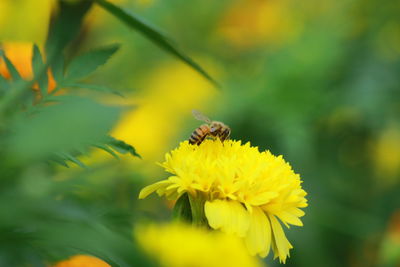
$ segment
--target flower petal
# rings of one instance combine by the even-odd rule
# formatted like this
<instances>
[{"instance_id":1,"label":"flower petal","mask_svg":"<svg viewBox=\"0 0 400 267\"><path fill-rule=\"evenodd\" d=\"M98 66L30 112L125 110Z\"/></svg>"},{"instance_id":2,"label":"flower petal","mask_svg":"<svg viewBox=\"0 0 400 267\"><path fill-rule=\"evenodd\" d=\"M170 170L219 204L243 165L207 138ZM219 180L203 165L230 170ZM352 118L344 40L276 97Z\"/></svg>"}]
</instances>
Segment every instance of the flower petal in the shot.
<instances>
[{"instance_id":1,"label":"flower petal","mask_svg":"<svg viewBox=\"0 0 400 267\"><path fill-rule=\"evenodd\" d=\"M241 237L245 236L248 230L250 221L249 218L249 213L245 209L239 202L226 200L215 200L211 202L207 201L205 204L205 214L208 220L209 225L214 229L219 229L224 232L231 234L235 234Z\"/></svg>"},{"instance_id":2,"label":"flower petal","mask_svg":"<svg viewBox=\"0 0 400 267\"><path fill-rule=\"evenodd\" d=\"M271 244L271 226L269 221L262 209L258 207L253 207L253 211L250 216L250 225L245 240L246 245L250 252L250 254L254 255L258 254L262 257L266 257L269 253Z\"/></svg>"},{"instance_id":3,"label":"flower petal","mask_svg":"<svg viewBox=\"0 0 400 267\"><path fill-rule=\"evenodd\" d=\"M285 211L282 211L275 214L282 222L298 226L303 226L303 224L301 220L295 215L289 212Z\"/></svg>"},{"instance_id":4,"label":"flower petal","mask_svg":"<svg viewBox=\"0 0 400 267\"><path fill-rule=\"evenodd\" d=\"M142 189L139 194L139 199L143 199L147 197L147 196L161 188L166 187L171 183L167 180L163 180L163 181L158 182L145 187L145 188Z\"/></svg>"},{"instance_id":5,"label":"flower petal","mask_svg":"<svg viewBox=\"0 0 400 267\"><path fill-rule=\"evenodd\" d=\"M292 247L292 246L287 239L282 228L282 227L274 215L269 215L269 218L271 223L273 235L273 243L274 243L272 247L273 248L275 257L273 258L279 257L280 262L281 262L285 263L286 259L289 255L289 251Z\"/></svg>"}]
</instances>

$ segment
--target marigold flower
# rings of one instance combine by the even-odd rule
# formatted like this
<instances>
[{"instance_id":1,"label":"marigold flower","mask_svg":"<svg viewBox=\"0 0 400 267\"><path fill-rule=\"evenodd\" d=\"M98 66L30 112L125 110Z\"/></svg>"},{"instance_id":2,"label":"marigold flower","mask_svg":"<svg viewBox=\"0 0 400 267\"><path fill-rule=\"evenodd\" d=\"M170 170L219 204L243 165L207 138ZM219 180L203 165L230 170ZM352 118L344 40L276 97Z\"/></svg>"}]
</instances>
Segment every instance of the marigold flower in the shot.
<instances>
[{"instance_id":1,"label":"marigold flower","mask_svg":"<svg viewBox=\"0 0 400 267\"><path fill-rule=\"evenodd\" d=\"M86 255L75 255L67 260L61 261L57 263L54 267L111 267L111 265L100 259L92 256Z\"/></svg>"},{"instance_id":2,"label":"marigold flower","mask_svg":"<svg viewBox=\"0 0 400 267\"><path fill-rule=\"evenodd\" d=\"M238 238L234 236L216 232L205 231L205 229L197 228L188 225L173 223L175 224L142 226L135 229L135 236L138 242L146 253L157 261L161 266L172 267L185 267L189 266L204 267L218 267L222 266L239 267L245 266L250 267L262 266L260 262L256 258L249 255Z\"/></svg>"},{"instance_id":3,"label":"marigold flower","mask_svg":"<svg viewBox=\"0 0 400 267\"><path fill-rule=\"evenodd\" d=\"M168 199L177 199L186 192L193 198L204 199L204 211L210 227L228 233L232 233L243 238L251 254L266 257L272 247L275 257L279 257L280 261L284 262L289 255L289 251L292 247L285 235L279 220L287 227L291 225L302 226L300 218L305 213L299 209L307 206L306 193L302 188L299 175L294 173L290 165L280 156L276 157L268 151L260 152L257 147L253 147L248 143L242 145L240 141L227 140L223 142L216 140L206 140L200 145L191 145L186 141L181 143L179 147L166 155L166 161L160 165L168 172L172 174L169 178L143 188L138 197L142 199L155 191L161 196L165 195Z\"/></svg>"}]
</instances>

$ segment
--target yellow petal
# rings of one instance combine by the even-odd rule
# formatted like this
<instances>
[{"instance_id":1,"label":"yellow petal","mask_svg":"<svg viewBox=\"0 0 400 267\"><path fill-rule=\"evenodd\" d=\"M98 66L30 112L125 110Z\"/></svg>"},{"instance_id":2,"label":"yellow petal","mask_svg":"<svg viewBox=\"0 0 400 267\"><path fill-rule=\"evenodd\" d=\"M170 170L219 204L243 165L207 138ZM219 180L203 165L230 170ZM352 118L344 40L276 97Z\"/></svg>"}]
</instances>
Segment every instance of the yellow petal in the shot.
<instances>
[{"instance_id":1,"label":"yellow petal","mask_svg":"<svg viewBox=\"0 0 400 267\"><path fill-rule=\"evenodd\" d=\"M168 180L164 180L147 186L140 191L139 195L139 199L143 199L145 198L152 193L157 190L161 188L166 187L170 184Z\"/></svg>"},{"instance_id":2,"label":"yellow petal","mask_svg":"<svg viewBox=\"0 0 400 267\"><path fill-rule=\"evenodd\" d=\"M207 201L205 204L205 214L208 220L209 225L214 229L219 229L224 232L237 235L241 237L245 236L248 230L250 221L249 218L249 213L245 209L239 202L226 200L215 200L211 202Z\"/></svg>"},{"instance_id":3,"label":"yellow petal","mask_svg":"<svg viewBox=\"0 0 400 267\"><path fill-rule=\"evenodd\" d=\"M287 223L298 226L303 226L303 224L301 220L295 215L286 211L282 211L277 213L274 215L278 216L281 221Z\"/></svg>"},{"instance_id":4,"label":"yellow petal","mask_svg":"<svg viewBox=\"0 0 400 267\"><path fill-rule=\"evenodd\" d=\"M289 251L292 247L292 246L287 239L282 228L282 227L274 215L269 215L269 218L271 223L273 236L273 240L274 244L272 247L274 250L275 258L279 257L280 262L281 262L285 263L286 259L289 255Z\"/></svg>"},{"instance_id":5,"label":"yellow petal","mask_svg":"<svg viewBox=\"0 0 400 267\"><path fill-rule=\"evenodd\" d=\"M262 209L258 207L253 207L253 211L250 216L250 225L245 240L246 245L250 252L250 254L254 255L258 254L262 257L266 257L269 253L271 242L271 226L269 221Z\"/></svg>"},{"instance_id":6,"label":"yellow petal","mask_svg":"<svg viewBox=\"0 0 400 267\"><path fill-rule=\"evenodd\" d=\"M278 193L276 192L263 192L265 193L258 194L251 198L247 200L250 204L254 206L258 206L263 205L267 203L272 199L278 196Z\"/></svg>"}]
</instances>

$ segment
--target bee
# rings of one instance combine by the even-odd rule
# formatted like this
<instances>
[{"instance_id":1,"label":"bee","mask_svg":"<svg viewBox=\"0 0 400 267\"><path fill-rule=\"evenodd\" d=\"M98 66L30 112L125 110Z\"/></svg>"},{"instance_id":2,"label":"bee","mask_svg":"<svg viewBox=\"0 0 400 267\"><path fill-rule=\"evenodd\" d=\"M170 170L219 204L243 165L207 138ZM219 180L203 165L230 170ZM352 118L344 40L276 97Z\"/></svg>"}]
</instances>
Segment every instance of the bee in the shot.
<instances>
[{"instance_id":1,"label":"bee","mask_svg":"<svg viewBox=\"0 0 400 267\"><path fill-rule=\"evenodd\" d=\"M197 110L193 110L192 113L194 117L198 120L206 122L207 123L202 125L194 130L189 139L189 144L195 144L199 145L204 139L209 138L213 139L218 138L222 141L229 139L230 134L231 130L228 126L221 122L217 121L212 121L207 117Z\"/></svg>"}]
</instances>

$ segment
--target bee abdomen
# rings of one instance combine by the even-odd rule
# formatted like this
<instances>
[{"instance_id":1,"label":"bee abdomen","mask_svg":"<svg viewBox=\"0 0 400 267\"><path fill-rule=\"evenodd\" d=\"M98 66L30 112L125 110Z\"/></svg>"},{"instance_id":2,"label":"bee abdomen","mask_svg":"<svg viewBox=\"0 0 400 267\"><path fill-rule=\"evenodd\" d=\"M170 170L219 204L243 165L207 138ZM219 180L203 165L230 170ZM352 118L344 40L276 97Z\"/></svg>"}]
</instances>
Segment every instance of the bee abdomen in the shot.
<instances>
[{"instance_id":1,"label":"bee abdomen","mask_svg":"<svg viewBox=\"0 0 400 267\"><path fill-rule=\"evenodd\" d=\"M209 132L209 128L207 125L203 125L194 130L189 139L189 143L192 144L200 144L205 138Z\"/></svg>"}]
</instances>

